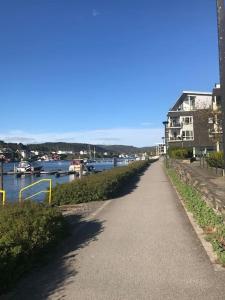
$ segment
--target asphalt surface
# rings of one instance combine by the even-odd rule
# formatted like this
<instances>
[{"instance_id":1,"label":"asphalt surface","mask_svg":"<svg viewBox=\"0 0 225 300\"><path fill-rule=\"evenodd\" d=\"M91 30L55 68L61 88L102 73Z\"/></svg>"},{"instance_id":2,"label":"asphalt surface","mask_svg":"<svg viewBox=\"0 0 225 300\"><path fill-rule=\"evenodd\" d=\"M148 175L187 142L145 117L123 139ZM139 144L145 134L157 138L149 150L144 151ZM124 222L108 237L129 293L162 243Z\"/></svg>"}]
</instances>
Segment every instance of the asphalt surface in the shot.
<instances>
[{"instance_id":1,"label":"asphalt surface","mask_svg":"<svg viewBox=\"0 0 225 300\"><path fill-rule=\"evenodd\" d=\"M225 271L215 271L206 253L193 229L177 196L163 171L162 162L159 161L151 165L141 178L135 189L125 196L108 202L94 219L89 219L81 225L79 231L75 232L66 246L65 254L52 263L23 281L8 299L57 299L100 300L179 299L225 299Z\"/></svg>"}]
</instances>

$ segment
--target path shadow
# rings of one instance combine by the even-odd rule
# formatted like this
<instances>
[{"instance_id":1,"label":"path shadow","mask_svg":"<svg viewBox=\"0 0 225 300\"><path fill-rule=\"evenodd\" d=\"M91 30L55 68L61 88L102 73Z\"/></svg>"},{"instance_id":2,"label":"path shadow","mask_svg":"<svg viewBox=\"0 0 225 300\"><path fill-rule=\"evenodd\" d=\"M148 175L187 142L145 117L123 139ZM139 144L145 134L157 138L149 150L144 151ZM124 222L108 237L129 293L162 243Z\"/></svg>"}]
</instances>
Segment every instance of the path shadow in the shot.
<instances>
[{"instance_id":1,"label":"path shadow","mask_svg":"<svg viewBox=\"0 0 225 300\"><path fill-rule=\"evenodd\" d=\"M88 221L83 219L82 215L68 215L66 217L71 229L71 235L63 241L60 245L56 247L55 251L49 259L45 266L40 266L39 269L34 270L28 274L25 278L21 280L11 293L0 297L4 300L45 300L53 294L56 294L56 299L64 299L64 286L74 281L74 279L78 271L74 268L77 254L79 249L86 247L91 242L98 240L98 236L104 229L104 223L97 220L92 220ZM147 169L134 176L130 182L122 188L116 198L132 193L136 189L141 178L151 166L151 164Z\"/></svg>"},{"instance_id":2,"label":"path shadow","mask_svg":"<svg viewBox=\"0 0 225 300\"><path fill-rule=\"evenodd\" d=\"M44 300L51 296L54 293L61 295L56 298L64 299L63 290L65 283L68 284L74 280L74 278L78 272L74 267L78 250L87 246L89 243L97 240L97 236L103 231L103 222L96 220L91 220L89 221L83 220L81 215L71 215L66 217L71 227L71 233L61 244L57 246L52 256L48 256L50 261L44 266L40 266L39 269L34 270L18 283L17 287L10 293L0 298L6 300L12 299L25 300Z\"/></svg>"}]
</instances>

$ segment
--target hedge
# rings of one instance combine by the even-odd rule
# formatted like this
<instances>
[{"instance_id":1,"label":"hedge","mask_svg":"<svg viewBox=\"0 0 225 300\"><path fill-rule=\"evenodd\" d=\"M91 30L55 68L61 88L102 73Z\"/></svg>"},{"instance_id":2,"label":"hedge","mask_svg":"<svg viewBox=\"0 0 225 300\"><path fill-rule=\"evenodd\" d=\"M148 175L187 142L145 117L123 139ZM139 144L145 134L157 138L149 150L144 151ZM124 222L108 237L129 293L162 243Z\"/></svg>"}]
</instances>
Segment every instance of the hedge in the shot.
<instances>
[{"instance_id":1,"label":"hedge","mask_svg":"<svg viewBox=\"0 0 225 300\"><path fill-rule=\"evenodd\" d=\"M9 288L22 274L28 270L43 257L43 254L59 240L63 237L66 232L66 225L63 217L57 208L48 207L42 204L27 201L22 204L8 204L4 207L0 206L0 294Z\"/></svg>"},{"instance_id":2,"label":"hedge","mask_svg":"<svg viewBox=\"0 0 225 300\"><path fill-rule=\"evenodd\" d=\"M191 158L193 155L192 149L188 148L181 148L171 147L168 149L168 153L171 158L178 159L184 159Z\"/></svg>"},{"instance_id":3,"label":"hedge","mask_svg":"<svg viewBox=\"0 0 225 300\"><path fill-rule=\"evenodd\" d=\"M116 197L120 194L122 189L131 182L132 179L137 180L139 174L146 169L149 165L149 161L137 161L139 162L134 162L127 166L114 168L114 169L95 174L85 177L81 179L77 179L69 183L59 184L53 189L52 194L52 200L53 204L59 205L68 204L74 204L92 201L104 200Z\"/></svg>"},{"instance_id":4,"label":"hedge","mask_svg":"<svg viewBox=\"0 0 225 300\"><path fill-rule=\"evenodd\" d=\"M209 165L209 166L219 168L224 168L224 165L223 152L213 152L211 153L210 153L208 157L207 156L206 160Z\"/></svg>"}]
</instances>

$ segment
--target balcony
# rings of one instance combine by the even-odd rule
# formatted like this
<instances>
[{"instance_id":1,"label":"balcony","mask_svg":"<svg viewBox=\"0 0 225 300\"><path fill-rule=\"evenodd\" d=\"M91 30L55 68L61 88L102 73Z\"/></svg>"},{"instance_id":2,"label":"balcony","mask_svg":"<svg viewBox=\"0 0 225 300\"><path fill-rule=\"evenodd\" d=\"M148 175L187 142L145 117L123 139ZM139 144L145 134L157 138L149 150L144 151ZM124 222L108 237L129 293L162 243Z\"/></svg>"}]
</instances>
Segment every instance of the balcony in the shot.
<instances>
[{"instance_id":1,"label":"balcony","mask_svg":"<svg viewBox=\"0 0 225 300\"><path fill-rule=\"evenodd\" d=\"M190 141L194 140L193 137L194 136L187 136L182 138L179 136L175 137L169 137L169 140L167 141L172 142L179 142Z\"/></svg>"},{"instance_id":2,"label":"balcony","mask_svg":"<svg viewBox=\"0 0 225 300\"><path fill-rule=\"evenodd\" d=\"M181 137L179 136L175 137L169 137L169 142L180 142L181 141Z\"/></svg>"},{"instance_id":3,"label":"balcony","mask_svg":"<svg viewBox=\"0 0 225 300\"><path fill-rule=\"evenodd\" d=\"M182 124L178 122L171 122L168 124L168 128L181 128L182 126Z\"/></svg>"}]
</instances>

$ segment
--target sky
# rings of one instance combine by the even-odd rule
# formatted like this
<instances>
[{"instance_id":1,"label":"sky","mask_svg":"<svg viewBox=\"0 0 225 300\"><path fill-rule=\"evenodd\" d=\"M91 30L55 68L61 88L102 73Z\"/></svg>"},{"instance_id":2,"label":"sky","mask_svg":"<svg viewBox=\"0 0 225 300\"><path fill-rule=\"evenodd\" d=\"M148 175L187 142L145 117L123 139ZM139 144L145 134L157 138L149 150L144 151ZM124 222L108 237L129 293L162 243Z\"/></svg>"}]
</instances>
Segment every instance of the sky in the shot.
<instances>
[{"instance_id":1,"label":"sky","mask_svg":"<svg viewBox=\"0 0 225 300\"><path fill-rule=\"evenodd\" d=\"M0 139L9 142L35 143L49 141L84 142L94 144L119 144L139 146L149 146L162 142L163 130L162 122L166 119L166 113L184 90L211 91L215 83L219 82L216 6L214 0L157 0L0 0L0 116Z\"/></svg>"}]
</instances>

